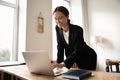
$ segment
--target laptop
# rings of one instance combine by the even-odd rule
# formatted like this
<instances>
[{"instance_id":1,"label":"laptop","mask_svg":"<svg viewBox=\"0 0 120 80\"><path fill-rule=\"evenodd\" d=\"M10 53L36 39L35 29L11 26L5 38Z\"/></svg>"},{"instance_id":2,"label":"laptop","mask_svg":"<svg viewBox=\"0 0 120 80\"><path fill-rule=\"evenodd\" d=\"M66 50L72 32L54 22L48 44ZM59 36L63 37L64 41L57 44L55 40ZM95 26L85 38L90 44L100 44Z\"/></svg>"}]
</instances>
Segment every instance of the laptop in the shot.
<instances>
[{"instance_id":1,"label":"laptop","mask_svg":"<svg viewBox=\"0 0 120 80\"><path fill-rule=\"evenodd\" d=\"M65 68L59 69L55 69L57 68L53 69L51 65L51 60L50 60L48 52L44 50L40 50L42 51L28 51L22 52L24 59L29 71L32 73L39 74L49 75L53 76L57 76L62 74L66 72L67 70L67 68L63 67Z\"/></svg>"}]
</instances>

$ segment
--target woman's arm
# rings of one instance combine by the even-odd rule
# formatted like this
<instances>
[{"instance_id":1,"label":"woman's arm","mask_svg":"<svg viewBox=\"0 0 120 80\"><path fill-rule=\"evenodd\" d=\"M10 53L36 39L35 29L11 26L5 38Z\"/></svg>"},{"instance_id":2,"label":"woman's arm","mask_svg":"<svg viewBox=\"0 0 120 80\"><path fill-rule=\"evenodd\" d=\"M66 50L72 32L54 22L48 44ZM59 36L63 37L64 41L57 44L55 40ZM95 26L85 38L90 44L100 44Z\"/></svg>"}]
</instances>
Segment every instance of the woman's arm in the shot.
<instances>
[{"instance_id":1,"label":"woman's arm","mask_svg":"<svg viewBox=\"0 0 120 80\"><path fill-rule=\"evenodd\" d=\"M57 56L57 63L60 63L64 61L64 46L62 41L61 40L60 27L59 29L56 25L56 29L57 41L57 51L58 49Z\"/></svg>"}]
</instances>

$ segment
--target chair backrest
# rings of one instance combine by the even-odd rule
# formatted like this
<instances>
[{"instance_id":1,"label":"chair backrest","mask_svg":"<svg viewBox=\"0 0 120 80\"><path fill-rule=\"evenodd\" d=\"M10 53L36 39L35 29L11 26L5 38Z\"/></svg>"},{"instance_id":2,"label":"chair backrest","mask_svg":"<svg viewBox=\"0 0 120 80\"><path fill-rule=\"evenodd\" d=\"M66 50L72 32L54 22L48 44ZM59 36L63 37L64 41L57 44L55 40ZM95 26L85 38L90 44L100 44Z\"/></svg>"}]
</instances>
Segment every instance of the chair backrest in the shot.
<instances>
[{"instance_id":1,"label":"chair backrest","mask_svg":"<svg viewBox=\"0 0 120 80\"><path fill-rule=\"evenodd\" d=\"M106 72L116 72L120 73L119 67L120 63L120 59L106 59L105 64L106 62ZM113 67L111 66L115 66L116 67L116 71L113 71Z\"/></svg>"}]
</instances>

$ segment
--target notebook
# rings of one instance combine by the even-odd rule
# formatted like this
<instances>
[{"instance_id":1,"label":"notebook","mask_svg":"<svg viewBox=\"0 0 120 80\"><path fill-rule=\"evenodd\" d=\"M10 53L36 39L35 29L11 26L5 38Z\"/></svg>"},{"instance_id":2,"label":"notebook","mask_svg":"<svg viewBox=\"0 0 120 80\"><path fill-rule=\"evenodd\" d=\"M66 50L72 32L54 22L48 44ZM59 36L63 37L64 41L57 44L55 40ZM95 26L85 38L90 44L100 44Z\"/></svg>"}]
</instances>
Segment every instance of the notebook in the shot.
<instances>
[{"instance_id":1,"label":"notebook","mask_svg":"<svg viewBox=\"0 0 120 80\"><path fill-rule=\"evenodd\" d=\"M54 70L51 65L51 61L49 57L48 52L44 50L40 50L42 51L30 51L22 52L23 56L29 71L32 73L38 74L42 74L47 75L56 76L60 75L68 70L66 69L68 68L63 67L65 68L59 69L57 71L56 67Z\"/></svg>"},{"instance_id":2,"label":"notebook","mask_svg":"<svg viewBox=\"0 0 120 80\"><path fill-rule=\"evenodd\" d=\"M71 70L73 71L69 71L67 72L62 74L61 76L65 78L73 79L77 80L81 80L92 75L92 72L85 70Z\"/></svg>"}]
</instances>

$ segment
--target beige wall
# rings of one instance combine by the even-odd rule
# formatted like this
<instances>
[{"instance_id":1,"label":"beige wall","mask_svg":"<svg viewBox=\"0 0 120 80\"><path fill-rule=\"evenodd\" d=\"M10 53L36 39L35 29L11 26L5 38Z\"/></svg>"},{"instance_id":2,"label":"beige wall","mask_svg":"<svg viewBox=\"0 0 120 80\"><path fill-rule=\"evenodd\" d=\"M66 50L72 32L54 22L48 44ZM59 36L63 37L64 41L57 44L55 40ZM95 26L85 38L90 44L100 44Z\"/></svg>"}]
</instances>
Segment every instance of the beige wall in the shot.
<instances>
[{"instance_id":1,"label":"beige wall","mask_svg":"<svg viewBox=\"0 0 120 80\"><path fill-rule=\"evenodd\" d=\"M27 22L26 27L27 25L26 32L26 49L27 51L36 50L48 50L48 51L51 55L52 51L52 0L27 0ZM38 17L40 12L42 12L42 16L44 17L44 33L38 33L37 30L37 17Z\"/></svg>"}]
</instances>

